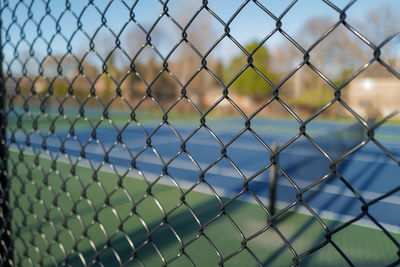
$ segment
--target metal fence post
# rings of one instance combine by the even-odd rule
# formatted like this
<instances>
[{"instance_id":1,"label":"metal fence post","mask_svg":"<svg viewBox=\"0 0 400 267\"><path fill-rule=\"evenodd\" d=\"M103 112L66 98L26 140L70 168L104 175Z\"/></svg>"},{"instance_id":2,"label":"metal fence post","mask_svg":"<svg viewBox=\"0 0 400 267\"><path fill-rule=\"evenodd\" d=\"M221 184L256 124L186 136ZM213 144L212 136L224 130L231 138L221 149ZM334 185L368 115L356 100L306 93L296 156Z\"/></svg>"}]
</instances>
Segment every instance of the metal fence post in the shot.
<instances>
[{"instance_id":1,"label":"metal fence post","mask_svg":"<svg viewBox=\"0 0 400 267\"><path fill-rule=\"evenodd\" d=\"M6 132L7 118L5 108L5 102L6 92L3 71L3 58L2 35L2 16L1 12L2 8L0 3L0 238L0 266L13 266L12 238L11 237L11 211L9 203L9 189L10 185L7 173L7 160L8 154L6 142Z\"/></svg>"},{"instance_id":2,"label":"metal fence post","mask_svg":"<svg viewBox=\"0 0 400 267\"><path fill-rule=\"evenodd\" d=\"M276 163L278 160L278 155L275 155L275 161L270 168L269 179L269 200L271 216L272 216L275 214L276 204L276 180L277 174ZM272 148L272 152L275 153L277 152L278 148L277 144L275 143L273 143Z\"/></svg>"}]
</instances>

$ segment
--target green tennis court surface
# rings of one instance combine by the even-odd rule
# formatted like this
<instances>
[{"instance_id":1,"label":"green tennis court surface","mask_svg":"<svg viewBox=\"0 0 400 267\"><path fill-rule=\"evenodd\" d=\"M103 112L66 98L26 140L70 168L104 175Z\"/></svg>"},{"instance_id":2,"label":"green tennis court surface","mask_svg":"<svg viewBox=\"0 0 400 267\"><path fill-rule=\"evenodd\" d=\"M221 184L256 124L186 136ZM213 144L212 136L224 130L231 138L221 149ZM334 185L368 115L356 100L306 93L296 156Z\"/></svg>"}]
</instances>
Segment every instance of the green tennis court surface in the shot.
<instances>
[{"instance_id":1,"label":"green tennis court surface","mask_svg":"<svg viewBox=\"0 0 400 267\"><path fill-rule=\"evenodd\" d=\"M147 266L162 266L161 254L167 262L181 253L180 248L185 244L184 253L198 266L212 266L217 264L220 259L213 246L219 251L220 255L224 259L239 250L238 255L227 261L225 265L246 266L256 266L256 261L246 249L248 247L264 265L279 266L290 266L294 256L272 227L247 242L245 247L242 243L243 238L226 215L220 213L221 205L213 195L190 191L185 198L186 205L181 202L181 193L177 188L159 183L154 184L150 190L144 180L126 176L119 180L117 176L105 168L95 172L89 168L81 166L73 167L68 164L42 157L36 158L30 155L10 152L9 169L11 180L11 199L13 214L13 226L12 231L15 235L15 255L23 266L36 265L53 266L68 258L67 264L78 266L91 263L97 252L102 252L98 259L106 266L128 261L132 256L131 242L138 250L136 256ZM351 225L333 235L332 239L356 266L381 266L396 260L396 247L382 231L356 225ZM313 217L292 212L287 212L274 222L274 226L300 255L304 252L325 240L325 231ZM267 227L267 215L259 205L235 201L225 208L225 212L242 231L243 235L247 238ZM346 265L345 261L330 243L310 256L305 258L299 263L306 266L335 266ZM172 266L186 266L191 263L184 254L172 262ZM344 222L324 220L331 231ZM201 235L198 231L200 227L189 210L189 206L202 225L206 225ZM135 260L128 265L140 266L139 261ZM150 232L152 242L146 243L146 239ZM168 220L163 222L164 212L168 214ZM399 241L400 235L392 234ZM28 251L23 256L21 251Z\"/></svg>"}]
</instances>

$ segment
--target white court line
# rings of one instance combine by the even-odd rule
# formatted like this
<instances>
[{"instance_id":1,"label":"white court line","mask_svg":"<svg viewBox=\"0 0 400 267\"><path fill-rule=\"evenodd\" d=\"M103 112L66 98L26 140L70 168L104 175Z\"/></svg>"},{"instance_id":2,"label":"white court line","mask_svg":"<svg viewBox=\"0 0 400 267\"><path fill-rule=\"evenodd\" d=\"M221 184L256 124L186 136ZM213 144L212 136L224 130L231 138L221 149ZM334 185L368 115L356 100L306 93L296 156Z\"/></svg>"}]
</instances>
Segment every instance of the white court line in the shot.
<instances>
[{"instance_id":1,"label":"white court line","mask_svg":"<svg viewBox=\"0 0 400 267\"><path fill-rule=\"evenodd\" d=\"M357 152L351 156L351 160L370 163L381 163L393 165L397 165L393 160L389 159L386 155L382 155L376 156L369 153L363 152ZM323 156L319 151L298 149L295 151L285 150L280 153L285 154L301 156ZM246 150L259 151L269 153L266 149L260 145L248 144L244 144L234 143L227 148L243 149ZM217 143L213 144L209 142L203 140L191 139L188 144L193 144L205 146L214 147ZM173 141L177 142L176 138L165 138L166 140L155 141L152 145L158 145L169 144ZM69 141L66 143L66 147L73 150L78 148L81 149L78 143L73 141ZM87 147L87 152L92 148L94 152L103 152L103 150L97 145L90 143ZM130 149L139 148L143 148L143 143L142 145L126 146ZM25 141L25 136L17 136L17 140L21 142ZM105 145L103 144L106 149L112 146L112 142L110 145ZM41 139L40 142L35 143L38 145L41 144ZM118 148L113 151L119 151ZM126 153L123 149L119 149L122 151ZM31 139L31 144L33 141ZM59 145L59 142L56 143Z\"/></svg>"},{"instance_id":2,"label":"white court line","mask_svg":"<svg viewBox=\"0 0 400 267\"><path fill-rule=\"evenodd\" d=\"M347 222L355 217L329 211L321 210L313 208L314 212L323 218L336 221ZM95 161L91 160L92 163L99 165L103 165L102 171L108 173L115 174L115 169L119 167L124 168L123 166L112 164L104 164L104 162ZM352 224L368 227L379 230L382 230L371 221L366 219L361 219ZM398 233L400 232L400 226L383 223L379 223L385 228L391 232ZM195 191L201 192L206 194L211 195L209 188L205 184L200 184L195 187ZM215 186L218 190L218 195L222 197L233 197L224 187ZM303 206L297 206L293 211L309 216L311 216L309 211ZM154 173L146 171L146 178L152 182L161 176ZM183 188L190 188L195 182L191 182L179 180L179 185ZM171 179L160 179L158 183L171 186L175 186ZM277 207L281 209L285 208L292 203L281 201L277 201ZM126 176L137 180L140 175L135 169L136 177L134 173L130 173ZM243 198L248 202L255 204L258 204L256 200L250 196ZM66 154L65 157L60 157L58 161L65 163L70 164ZM86 167L90 167L86 160L80 162L80 166ZM257 197L264 203L269 203L269 199L265 197ZM79 158L70 156L71 160L76 160ZM32 154L26 151L25 153L33 155ZM45 151L49 154L50 154L50 151Z\"/></svg>"},{"instance_id":3,"label":"white court line","mask_svg":"<svg viewBox=\"0 0 400 267\"><path fill-rule=\"evenodd\" d=\"M397 165L393 160L389 159L386 155L382 155L376 156L369 153L363 152L356 152L351 159L356 161L372 163L383 163L393 165ZM227 148L242 149L247 150L258 151L268 153L267 149L262 146L263 145L247 144L233 143ZM303 150L297 149L296 151L284 150L280 153L284 154L304 156L323 156L319 151L313 150ZM198 139L192 139L186 144L190 145L191 144L213 147L218 143L213 144L204 140ZM170 144L174 141L177 142L176 138L169 137L162 140L157 140L151 144L156 145ZM138 145L136 146L129 146L130 149L136 148L140 148L144 145Z\"/></svg>"},{"instance_id":4,"label":"white court line","mask_svg":"<svg viewBox=\"0 0 400 267\"><path fill-rule=\"evenodd\" d=\"M321 189L318 185L310 189L312 191L322 191L326 193L349 197L355 197L353 193L346 187L343 187L336 185L325 184ZM214 166L206 172L211 174L220 175L231 178L240 179L239 175L233 168L227 167ZM170 167L188 171L193 171L197 172L198 170L194 164L189 160L185 160L177 158L171 163ZM162 167L163 167L162 163L154 156L146 155L142 154L137 160L139 162L156 165ZM371 191L358 190L358 194L359 192L363 198L367 200L372 200L382 195ZM391 204L400 205L400 197L396 196L390 196L379 201L381 202ZM302 188L307 186L312 182L301 179L294 179L297 185ZM278 184L285 187L294 188L287 179L279 179ZM119 154L115 155L110 155L111 158L123 159L125 160L130 158L125 155ZM249 177L255 173L255 171L242 169L242 173L247 177ZM252 180L263 182L267 182L260 175ZM113 164L117 167L126 170L126 166ZM198 162L199 166L208 166L208 163ZM70 149L79 152L80 150Z\"/></svg>"}]
</instances>

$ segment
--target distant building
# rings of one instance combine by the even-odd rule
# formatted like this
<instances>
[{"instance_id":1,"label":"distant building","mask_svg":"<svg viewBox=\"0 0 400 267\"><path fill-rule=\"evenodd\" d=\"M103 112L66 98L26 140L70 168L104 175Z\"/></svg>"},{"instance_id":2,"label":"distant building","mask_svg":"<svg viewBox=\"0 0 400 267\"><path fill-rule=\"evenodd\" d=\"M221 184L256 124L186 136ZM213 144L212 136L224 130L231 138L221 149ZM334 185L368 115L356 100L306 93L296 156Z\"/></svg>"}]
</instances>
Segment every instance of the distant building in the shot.
<instances>
[{"instance_id":1,"label":"distant building","mask_svg":"<svg viewBox=\"0 0 400 267\"><path fill-rule=\"evenodd\" d=\"M366 70L358 77L351 81L347 88L343 90L345 102L357 112L364 117L379 116L385 116L400 108L400 80L388 71L384 67L377 63L374 64Z\"/></svg>"}]
</instances>

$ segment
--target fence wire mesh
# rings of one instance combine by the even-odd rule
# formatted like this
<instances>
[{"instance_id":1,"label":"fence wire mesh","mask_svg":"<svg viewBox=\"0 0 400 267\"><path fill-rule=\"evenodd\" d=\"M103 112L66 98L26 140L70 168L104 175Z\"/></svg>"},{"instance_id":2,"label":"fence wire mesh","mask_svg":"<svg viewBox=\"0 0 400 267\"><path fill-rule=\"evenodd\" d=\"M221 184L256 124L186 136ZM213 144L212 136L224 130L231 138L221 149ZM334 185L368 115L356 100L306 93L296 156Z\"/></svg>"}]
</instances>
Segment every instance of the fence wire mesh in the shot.
<instances>
[{"instance_id":1,"label":"fence wire mesh","mask_svg":"<svg viewBox=\"0 0 400 267\"><path fill-rule=\"evenodd\" d=\"M294 35L285 31L285 17L303 1L291 1L278 13L265 1L237 1L231 4L235 10L228 16L222 17L209 0L198 1L193 10L174 9L172 1L58 1L43 0L11 1L2 0L1 5L1 44L2 54L0 151L1 161L0 219L1 253L0 263L4 266L84 266L137 265L144 266L173 265L205 265L209 257L211 263L222 265L299 266L325 263L329 266L344 265L396 265L400 263L399 231L381 221L371 210L382 202L392 200L392 209L384 213L399 212L399 203L395 202L400 191L398 155L376 136L377 131L400 113L399 108L373 121L356 109L342 96L348 85L374 65L382 66L396 81L400 79L399 70L384 58L384 47L399 36L399 29L377 41L373 41L347 22L347 13L362 1L352 1L340 8L332 1L324 0L319 3L335 14L336 20L309 45L297 42ZM368 60L339 83L333 81L323 68L313 63L313 52L339 28L344 29L349 35L367 47ZM383 192L367 197L340 170L341 164L365 147L374 145L395 168L394 182ZM334 106L347 113L355 120L362 133L354 144L333 157L308 127ZM329 87L325 92L329 99L310 114L302 116L284 96L283 88L304 68L311 69L316 78ZM302 57L281 79L275 79L254 62L256 56L276 35L289 42ZM345 216L333 223L309 201L308 194L315 194L317 199L324 196L322 185L334 179L356 203L355 216ZM302 139L320 154L324 162L316 162L313 168L321 171L307 184L300 184L281 162L281 155L296 145ZM297 131L277 148L254 127L259 115L273 105L277 106L295 122ZM231 31L231 25L241 16L252 16L246 10L250 5L275 24L250 51ZM271 89L268 96L261 95L263 104L250 111L234 96L233 84L250 69ZM239 50L245 61L228 80L223 78L211 56L224 41ZM237 163L232 149L245 136L250 136L266 158L262 166L249 172ZM278 175L276 183L285 183L291 190L275 194L287 194L292 200L271 212L267 195L259 194L260 190L270 190L267 183L258 183L260 176L269 174L272 168ZM365 233L373 232L388 244L378 261L362 261L377 251L364 248L353 241L362 237L350 234L357 231L357 222L367 220L369 224ZM222 106L238 115L241 124L227 139L213 122L212 114ZM205 16L223 31L208 37L205 24L189 34L200 16ZM230 188L232 181L213 178L215 174L233 176L241 185L225 196L221 188ZM205 145L193 149L192 142L201 134L214 144L208 151ZM177 65L173 58L182 46L192 59ZM160 37L159 32L166 29L175 39L171 45ZM176 118L177 114L194 114L184 127ZM200 149L206 151L208 160L206 165L199 160ZM198 35L206 35L207 45L195 42ZM210 79L214 87L205 89L198 86ZM207 94L217 95L210 104L206 100ZM307 217L296 217L299 207ZM158 120L157 124L147 118L153 114ZM169 147L161 151L159 140ZM176 172L177 164L187 171ZM399 213L389 215L398 221ZM245 153L248 147L243 146L240 153ZM255 161L251 153L246 156Z\"/></svg>"}]
</instances>

